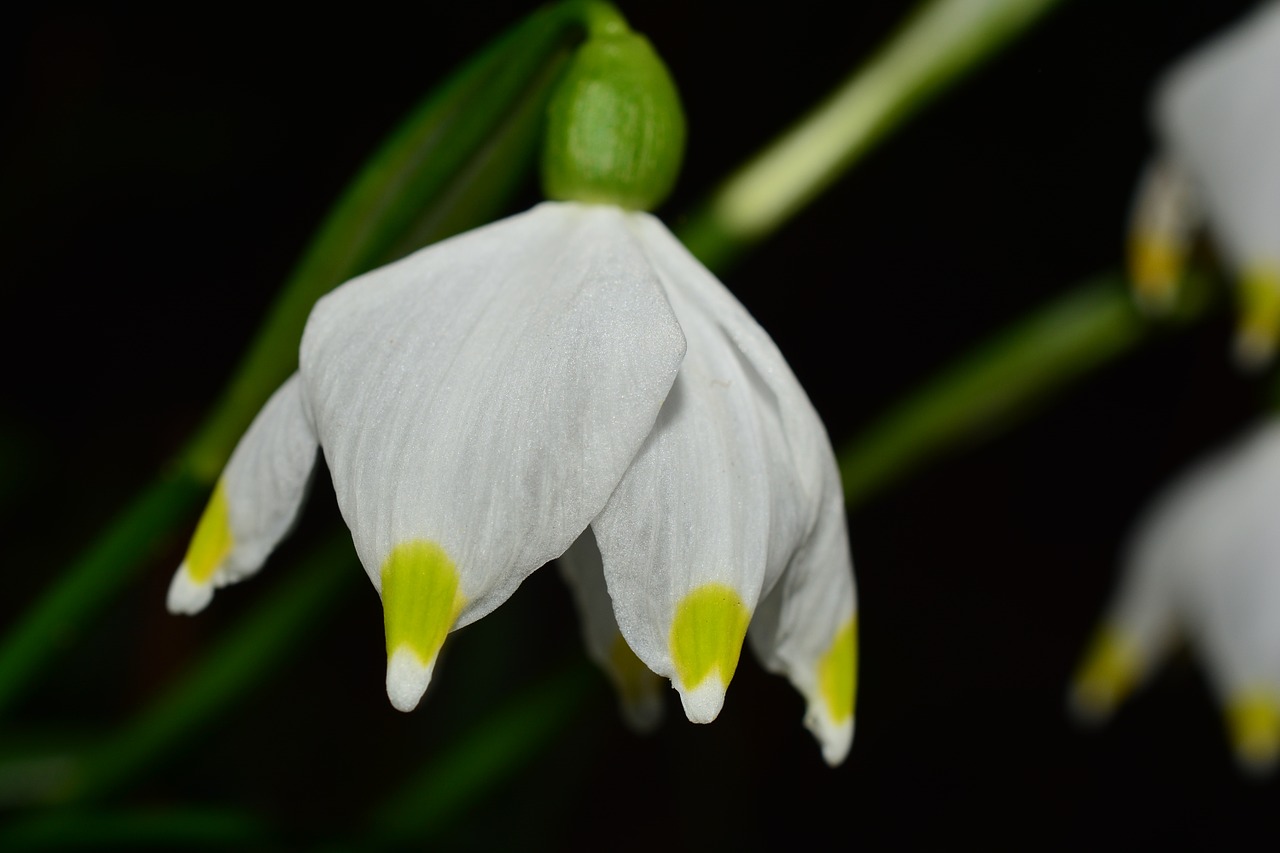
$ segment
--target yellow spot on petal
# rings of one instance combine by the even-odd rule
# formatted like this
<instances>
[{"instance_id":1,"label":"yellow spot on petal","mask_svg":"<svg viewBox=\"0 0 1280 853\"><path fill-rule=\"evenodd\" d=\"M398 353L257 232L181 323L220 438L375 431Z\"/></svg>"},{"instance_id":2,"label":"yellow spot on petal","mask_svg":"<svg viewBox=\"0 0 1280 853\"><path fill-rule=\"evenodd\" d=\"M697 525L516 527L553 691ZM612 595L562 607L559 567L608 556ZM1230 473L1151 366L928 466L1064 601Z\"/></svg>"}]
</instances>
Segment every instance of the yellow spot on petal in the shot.
<instances>
[{"instance_id":1,"label":"yellow spot on petal","mask_svg":"<svg viewBox=\"0 0 1280 853\"><path fill-rule=\"evenodd\" d=\"M682 686L688 690L695 688L714 673L723 687L727 687L735 671L751 614L735 591L725 584L709 583L696 588L685 596L678 606L672 624L669 641L673 661Z\"/></svg>"},{"instance_id":2,"label":"yellow spot on petal","mask_svg":"<svg viewBox=\"0 0 1280 853\"><path fill-rule=\"evenodd\" d=\"M1077 712L1086 718L1099 720L1108 716L1136 685L1140 671L1140 663L1136 652L1114 627L1103 626L1095 636L1073 681L1073 699Z\"/></svg>"},{"instance_id":3,"label":"yellow spot on petal","mask_svg":"<svg viewBox=\"0 0 1280 853\"><path fill-rule=\"evenodd\" d=\"M188 572L196 583L207 583L234 547L234 540L230 527L227 501L224 484L221 478L217 483L209 502L198 524L185 558Z\"/></svg>"},{"instance_id":4,"label":"yellow spot on petal","mask_svg":"<svg viewBox=\"0 0 1280 853\"><path fill-rule=\"evenodd\" d=\"M1154 234L1136 233L1129 238L1128 259L1130 279L1136 296L1143 306L1155 309L1164 309L1171 307L1186 259L1187 247Z\"/></svg>"},{"instance_id":5,"label":"yellow spot on petal","mask_svg":"<svg viewBox=\"0 0 1280 853\"><path fill-rule=\"evenodd\" d=\"M409 649L425 667L432 663L465 603L465 599L459 592L459 575L453 562L439 545L428 540L414 540L396 546L383 564L381 572L385 632L388 658L398 649Z\"/></svg>"},{"instance_id":6,"label":"yellow spot on petal","mask_svg":"<svg viewBox=\"0 0 1280 853\"><path fill-rule=\"evenodd\" d=\"M856 617L852 617L836 634L831 645L819 661L817 670L819 690L833 722L839 724L852 717L854 709L857 683L857 656Z\"/></svg>"},{"instance_id":7,"label":"yellow spot on petal","mask_svg":"<svg viewBox=\"0 0 1280 853\"><path fill-rule=\"evenodd\" d=\"M1237 694L1228 704L1226 709L1229 731L1238 760L1249 769L1261 772L1272 770L1280 756L1280 695L1273 691L1260 689Z\"/></svg>"},{"instance_id":8,"label":"yellow spot on petal","mask_svg":"<svg viewBox=\"0 0 1280 853\"><path fill-rule=\"evenodd\" d=\"M1280 339L1280 267L1268 265L1258 265L1245 270L1239 286L1239 323L1237 333L1237 349L1242 361L1250 366L1263 364L1270 360Z\"/></svg>"}]
</instances>

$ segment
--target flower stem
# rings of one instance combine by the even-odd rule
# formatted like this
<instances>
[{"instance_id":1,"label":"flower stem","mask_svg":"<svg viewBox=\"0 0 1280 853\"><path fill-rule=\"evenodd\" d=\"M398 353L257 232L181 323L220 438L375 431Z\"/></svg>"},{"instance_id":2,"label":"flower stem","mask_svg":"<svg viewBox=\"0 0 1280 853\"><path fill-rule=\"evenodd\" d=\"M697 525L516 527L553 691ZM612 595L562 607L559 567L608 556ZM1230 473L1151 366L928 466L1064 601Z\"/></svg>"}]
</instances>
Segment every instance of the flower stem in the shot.
<instances>
[{"instance_id":1,"label":"flower stem","mask_svg":"<svg viewBox=\"0 0 1280 853\"><path fill-rule=\"evenodd\" d=\"M1131 350L1153 331L1154 325L1136 308L1125 278L1117 273L1106 273L1083 283L990 339L885 412L867 430L844 445L838 455L847 504L852 507L914 470L942 451L999 426L1048 398L1069 382ZM1205 315L1214 301L1215 290L1204 275L1189 275L1180 287L1179 306L1167 324L1179 327Z\"/></svg>"},{"instance_id":2,"label":"flower stem","mask_svg":"<svg viewBox=\"0 0 1280 853\"><path fill-rule=\"evenodd\" d=\"M882 139L932 98L996 52L1056 5L1060 0L926 0L883 47L818 106L726 180L690 217L678 234L692 253L714 270L722 270L751 246L776 230L837 179Z\"/></svg>"}]
</instances>

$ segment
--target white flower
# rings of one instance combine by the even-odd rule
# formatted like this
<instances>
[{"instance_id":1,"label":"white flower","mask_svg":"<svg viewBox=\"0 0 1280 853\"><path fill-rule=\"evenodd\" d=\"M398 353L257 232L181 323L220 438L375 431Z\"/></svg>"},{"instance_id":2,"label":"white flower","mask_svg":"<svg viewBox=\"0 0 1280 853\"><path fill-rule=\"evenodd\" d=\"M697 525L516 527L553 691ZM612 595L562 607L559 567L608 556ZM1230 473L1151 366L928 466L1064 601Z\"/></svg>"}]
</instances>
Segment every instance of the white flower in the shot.
<instances>
[{"instance_id":1,"label":"white flower","mask_svg":"<svg viewBox=\"0 0 1280 853\"><path fill-rule=\"evenodd\" d=\"M843 760L852 738L855 679L855 597L838 471L820 420L773 343L734 298L654 217L606 206L546 202L530 211L454 238L346 283L316 304L303 335L299 372L276 392L235 449L169 592L170 610L195 613L207 604L215 587L255 573L295 518L321 448L356 550L383 603L388 653L387 690L395 707L410 711L420 700L445 635L495 610L533 570L569 551L561 565L583 609L588 649L618 683L631 718L641 726L654 720L656 697L647 669L673 682L692 721L708 722L717 716L749 625L753 649L767 668L786 675L807 699L809 724L831 764Z\"/></svg>"},{"instance_id":2,"label":"white flower","mask_svg":"<svg viewBox=\"0 0 1280 853\"><path fill-rule=\"evenodd\" d=\"M1224 708L1238 760L1248 771L1269 772L1280 756L1280 522L1280 422L1270 422L1250 433L1244 440L1200 463L1163 493L1138 528L1130 546L1119 587L1073 685L1072 705L1085 721L1102 721L1165 657L1176 639L1186 639L1207 670L1212 687Z\"/></svg>"},{"instance_id":3,"label":"white flower","mask_svg":"<svg viewBox=\"0 0 1280 853\"><path fill-rule=\"evenodd\" d=\"M1271 359L1280 335L1280 2L1270 0L1239 23L1178 62L1159 82L1154 101L1154 122L1161 149L1140 183L1131 221L1130 268L1137 292L1146 305L1168 304L1196 229L1204 221L1229 269L1239 277L1242 317L1237 340L1237 355L1242 364L1255 367Z\"/></svg>"}]
</instances>

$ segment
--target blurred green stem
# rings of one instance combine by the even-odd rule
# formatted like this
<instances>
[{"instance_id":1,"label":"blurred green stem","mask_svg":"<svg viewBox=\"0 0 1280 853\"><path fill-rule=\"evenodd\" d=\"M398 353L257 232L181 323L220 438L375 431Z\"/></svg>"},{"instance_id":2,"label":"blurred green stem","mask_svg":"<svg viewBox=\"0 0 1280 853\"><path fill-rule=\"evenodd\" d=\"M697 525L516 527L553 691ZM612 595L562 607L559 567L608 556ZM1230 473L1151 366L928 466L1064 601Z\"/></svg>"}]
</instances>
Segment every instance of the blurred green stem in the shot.
<instances>
[{"instance_id":1,"label":"blurred green stem","mask_svg":"<svg viewBox=\"0 0 1280 853\"><path fill-rule=\"evenodd\" d=\"M857 162L873 145L904 122L931 99L995 53L1056 5L1060 0L928 0L920 5L890 40L823 102L726 180L691 216L678 234L691 252L713 270L722 270L752 245L774 232Z\"/></svg>"},{"instance_id":2,"label":"blurred green stem","mask_svg":"<svg viewBox=\"0 0 1280 853\"><path fill-rule=\"evenodd\" d=\"M206 495L206 485L183 470L157 480L109 525L104 533L59 577L56 584L9 629L0 648L0 711L6 710L59 644L72 642L83 629L87 614L111 599L118 589L141 569L148 557L162 544L163 535L181 523Z\"/></svg>"},{"instance_id":3,"label":"blurred green stem","mask_svg":"<svg viewBox=\"0 0 1280 853\"><path fill-rule=\"evenodd\" d=\"M259 820L244 814L220 809L160 808L135 811L62 810L40 814L14 823L0 830L0 849L13 853L21 851L115 850L159 849L164 850L231 850L279 849L272 844L272 836Z\"/></svg>"},{"instance_id":4,"label":"blurred green stem","mask_svg":"<svg viewBox=\"0 0 1280 853\"><path fill-rule=\"evenodd\" d=\"M346 531L331 535L297 566L272 594L262 599L195 665L131 723L84 757L81 768L68 787L54 795L59 802L80 802L94 800L124 785L155 763L177 755L177 748L186 737L221 714L233 700L257 684L305 639L308 630L318 627L324 609L335 601L344 584L362 576Z\"/></svg>"},{"instance_id":5,"label":"blurred green stem","mask_svg":"<svg viewBox=\"0 0 1280 853\"><path fill-rule=\"evenodd\" d=\"M1112 272L1087 281L989 339L918 388L878 418L867 430L844 445L838 456L847 504L852 508L921 465L940 452L993 429L1042 402L1067 383L1129 351L1158 326L1140 314L1124 276ZM1178 307L1166 324L1180 327L1203 316L1212 304L1214 290L1204 275L1191 275L1183 282Z\"/></svg>"},{"instance_id":6,"label":"blurred green stem","mask_svg":"<svg viewBox=\"0 0 1280 853\"><path fill-rule=\"evenodd\" d=\"M579 658L558 673L539 682L475 724L473 728L461 734L444 753L426 757L422 773L412 779L390 798L373 818L373 833L380 841L391 844L429 840L467 816L467 808L491 790L494 785L526 764L538 751L550 745L557 733L573 721L573 711L593 683L591 671L584 659Z\"/></svg>"}]
</instances>

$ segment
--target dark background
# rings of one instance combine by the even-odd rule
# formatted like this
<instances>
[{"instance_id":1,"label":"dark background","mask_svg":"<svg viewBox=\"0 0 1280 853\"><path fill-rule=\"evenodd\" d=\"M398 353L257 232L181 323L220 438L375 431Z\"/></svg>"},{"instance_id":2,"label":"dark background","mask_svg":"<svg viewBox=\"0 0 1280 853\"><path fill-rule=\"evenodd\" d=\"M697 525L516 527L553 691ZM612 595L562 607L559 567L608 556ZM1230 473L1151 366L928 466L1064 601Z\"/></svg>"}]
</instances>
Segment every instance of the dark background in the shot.
<instances>
[{"instance_id":1,"label":"dark background","mask_svg":"<svg viewBox=\"0 0 1280 853\"><path fill-rule=\"evenodd\" d=\"M460 817L448 847L755 849L813 842L823 847L1053 849L1228 848L1275 839L1277 786L1240 777L1203 677L1191 659L1176 660L1101 733L1078 732L1064 715L1064 687L1114 578L1116 553L1131 518L1166 477L1261 413L1266 380L1237 374L1228 361L1229 321L1221 314L1102 370L1024 421L933 464L860 508L849 519L862 609L858 736L846 765L829 771L802 726L799 696L744 657L720 720L706 728L684 722L673 693L665 728L646 740L623 730L601 678L564 734L486 801ZM326 207L386 132L434 82L532 4L419 4L409 12L364 2L333 15L273 16L256 7L26 6L0 36L5 98L0 128L0 276L3 304L0 490L5 532L0 624L7 624L111 516L157 473L201 418ZM1145 96L1161 67L1251 3L1134 0L1067 3L1017 44L938 101L724 278L787 354L838 445L959 352L1082 278L1121 263L1126 205L1149 145ZM500 611L453 637L425 705L406 718L384 698L381 619L376 597L361 580L285 669L117 803L211 804L245 808L308 840L357 831L367 811L481 715L580 656L572 607L554 572L541 571ZM663 215L674 222L719 179L830 89L890 31L909 3L831 5L799 1L746 11L675 2L621 4L668 62L684 97L690 128L686 170ZM289 543L256 581L228 591L196 621L166 615L162 595L184 546L185 530L107 615L83 627L12 721L11 740L28 731L104 732L125 721L293 566L301 546ZM340 523L322 482L295 538L306 540Z\"/></svg>"}]
</instances>

